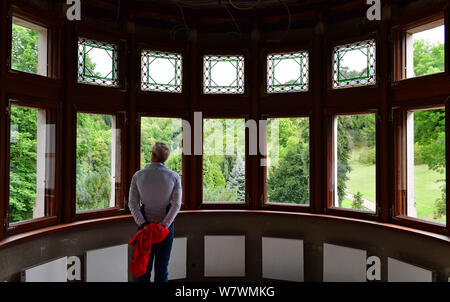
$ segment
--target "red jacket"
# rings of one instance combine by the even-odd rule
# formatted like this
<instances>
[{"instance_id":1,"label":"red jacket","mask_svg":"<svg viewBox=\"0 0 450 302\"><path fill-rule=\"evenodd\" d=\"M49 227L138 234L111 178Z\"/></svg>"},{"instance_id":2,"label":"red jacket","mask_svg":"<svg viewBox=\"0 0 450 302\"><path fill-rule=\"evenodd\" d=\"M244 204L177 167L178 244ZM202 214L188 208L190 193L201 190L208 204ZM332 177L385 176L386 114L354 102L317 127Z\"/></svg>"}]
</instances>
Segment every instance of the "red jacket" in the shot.
<instances>
[{"instance_id":1,"label":"red jacket","mask_svg":"<svg viewBox=\"0 0 450 302\"><path fill-rule=\"evenodd\" d=\"M165 239L169 232L168 229L158 224L152 222L147 225L142 229L137 232L129 242L134 248L132 257L132 261L130 265L129 269L133 276L138 277L144 275L147 269L148 262L152 244L161 242Z\"/></svg>"}]
</instances>

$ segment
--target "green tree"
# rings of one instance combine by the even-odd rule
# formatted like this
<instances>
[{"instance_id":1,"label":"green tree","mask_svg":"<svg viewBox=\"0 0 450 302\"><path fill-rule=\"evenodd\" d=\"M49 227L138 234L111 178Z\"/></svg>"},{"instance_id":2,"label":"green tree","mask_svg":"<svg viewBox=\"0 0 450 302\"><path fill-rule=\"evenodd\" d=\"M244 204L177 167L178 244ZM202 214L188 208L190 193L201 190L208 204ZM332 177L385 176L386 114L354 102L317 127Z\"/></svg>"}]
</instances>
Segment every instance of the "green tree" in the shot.
<instances>
[{"instance_id":1,"label":"green tree","mask_svg":"<svg viewBox=\"0 0 450 302\"><path fill-rule=\"evenodd\" d=\"M272 136L273 127L278 123L278 130L279 155L278 163L274 161L268 169L267 197L269 202L287 203L304 204L309 202L309 124L308 119L286 118L280 119L268 119L268 136L269 140L268 144L273 148L274 142L270 140ZM273 150L269 150L269 158L275 161Z\"/></svg>"},{"instance_id":2,"label":"green tree","mask_svg":"<svg viewBox=\"0 0 450 302\"><path fill-rule=\"evenodd\" d=\"M245 201L245 164L240 154L238 154L234 165L232 169L227 183L227 187L231 189L235 189L237 194L237 200L235 201L241 202Z\"/></svg>"},{"instance_id":3,"label":"green tree","mask_svg":"<svg viewBox=\"0 0 450 302\"><path fill-rule=\"evenodd\" d=\"M77 116L77 131L76 186L77 210L89 210L109 207L111 192L111 168L112 116L106 115L89 114L79 113Z\"/></svg>"},{"instance_id":4,"label":"green tree","mask_svg":"<svg viewBox=\"0 0 450 302\"><path fill-rule=\"evenodd\" d=\"M12 69L32 73L37 73L38 57L38 32L24 27L13 24L12 27L12 34L11 65Z\"/></svg>"},{"instance_id":5,"label":"green tree","mask_svg":"<svg viewBox=\"0 0 450 302\"><path fill-rule=\"evenodd\" d=\"M9 201L10 211L10 222L14 222L26 220L33 218L33 210L36 197L36 156L37 152L36 148L37 132L37 110L28 108L12 106L10 118L12 142L10 145L10 197ZM37 73L38 55L38 32L30 29L13 24L12 31L11 68L17 70L32 73Z\"/></svg>"},{"instance_id":6,"label":"green tree","mask_svg":"<svg viewBox=\"0 0 450 302\"><path fill-rule=\"evenodd\" d=\"M245 150L244 124L243 119L227 119L211 120L207 119L204 123L204 136L207 141L211 141L210 145L205 145L203 160L203 200L208 202L215 201L245 201L245 169L245 165L242 156L239 160L237 155L216 155L210 154L218 147L222 152L226 152L225 147L229 148L233 146L233 153L244 154ZM237 162L241 159L242 163Z\"/></svg>"},{"instance_id":7,"label":"green tree","mask_svg":"<svg viewBox=\"0 0 450 302\"><path fill-rule=\"evenodd\" d=\"M210 155L208 156L204 156L204 167L203 171L204 175L203 180L204 186L209 187L225 187L226 181L223 175L222 170L220 166L221 160L220 156Z\"/></svg>"},{"instance_id":8,"label":"green tree","mask_svg":"<svg viewBox=\"0 0 450 302\"><path fill-rule=\"evenodd\" d=\"M10 212L10 222L14 222L26 220L33 218L33 210L36 197L36 175L37 131L37 109L11 106L11 131L10 158L10 196L9 200Z\"/></svg>"},{"instance_id":9,"label":"green tree","mask_svg":"<svg viewBox=\"0 0 450 302\"><path fill-rule=\"evenodd\" d=\"M299 142L299 143L288 148L285 157L280 159L279 166L271 167L268 182L268 200L274 202L280 202L300 204L304 204L309 202L309 149L304 142Z\"/></svg>"},{"instance_id":10,"label":"green tree","mask_svg":"<svg viewBox=\"0 0 450 302\"><path fill-rule=\"evenodd\" d=\"M352 170L349 162L351 155L351 144L350 146L351 138L348 131L352 129L352 117L348 116L342 116L337 119L338 121L338 128L337 153L338 161L337 174L338 200L339 206L342 206L342 200L344 199L345 193L347 186L347 182L349 179L348 175Z\"/></svg>"},{"instance_id":11,"label":"green tree","mask_svg":"<svg viewBox=\"0 0 450 302\"><path fill-rule=\"evenodd\" d=\"M430 169L444 175L446 166L445 145L446 134L445 131L445 109L436 109L434 110L416 111L414 114L414 133L416 156L416 162L422 162L427 164ZM434 204L434 219L439 219L445 215L446 194L445 181L444 178L441 193L441 198L437 199Z\"/></svg>"},{"instance_id":12,"label":"green tree","mask_svg":"<svg viewBox=\"0 0 450 302\"><path fill-rule=\"evenodd\" d=\"M436 109L434 110L415 111L414 116L414 138L415 142L418 146L417 154L420 161L427 163L430 169L443 173L444 173L445 163L445 109Z\"/></svg>"},{"instance_id":13,"label":"green tree","mask_svg":"<svg viewBox=\"0 0 450 302\"><path fill-rule=\"evenodd\" d=\"M414 62L414 72L416 76L420 76L439 72L443 72L445 69L444 65L445 61L445 48L443 42L436 45L427 40L422 39L418 40L415 40L413 44Z\"/></svg>"},{"instance_id":14,"label":"green tree","mask_svg":"<svg viewBox=\"0 0 450 302\"><path fill-rule=\"evenodd\" d=\"M350 70L347 66L340 66L339 73L339 80L346 80L357 79L363 77L367 72L367 68L366 68L361 71L354 70Z\"/></svg>"},{"instance_id":15,"label":"green tree","mask_svg":"<svg viewBox=\"0 0 450 302\"><path fill-rule=\"evenodd\" d=\"M445 180L443 180L444 184L442 186L441 193L441 197L435 200L434 204L433 217L435 219L440 219L440 218L445 216L446 214L446 195Z\"/></svg>"},{"instance_id":16,"label":"green tree","mask_svg":"<svg viewBox=\"0 0 450 302\"><path fill-rule=\"evenodd\" d=\"M141 169L150 164L151 160L151 151L154 144L159 141L168 144L171 151L169 158L166 163L167 167L181 175L181 142L180 144L182 130L181 125L181 120L173 118L143 117L141 120Z\"/></svg>"}]
</instances>

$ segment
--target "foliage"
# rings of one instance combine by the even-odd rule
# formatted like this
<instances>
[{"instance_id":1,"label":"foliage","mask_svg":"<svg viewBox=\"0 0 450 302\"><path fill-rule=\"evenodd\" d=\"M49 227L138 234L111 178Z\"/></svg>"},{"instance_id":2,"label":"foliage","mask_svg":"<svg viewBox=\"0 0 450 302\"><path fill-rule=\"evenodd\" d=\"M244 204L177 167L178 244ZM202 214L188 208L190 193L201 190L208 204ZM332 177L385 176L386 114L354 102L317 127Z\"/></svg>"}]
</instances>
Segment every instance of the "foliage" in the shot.
<instances>
[{"instance_id":1,"label":"foliage","mask_svg":"<svg viewBox=\"0 0 450 302\"><path fill-rule=\"evenodd\" d=\"M445 109L436 109L434 110L416 111L414 114L414 139L418 147L416 147L418 157L423 162L427 163L430 169L443 173L445 166Z\"/></svg>"},{"instance_id":2,"label":"foliage","mask_svg":"<svg viewBox=\"0 0 450 302\"><path fill-rule=\"evenodd\" d=\"M414 72L416 76L420 76L439 72L443 72L445 69L444 65L445 61L445 48L443 42L436 45L424 39L415 40L413 45L414 59Z\"/></svg>"},{"instance_id":3,"label":"foliage","mask_svg":"<svg viewBox=\"0 0 450 302\"><path fill-rule=\"evenodd\" d=\"M143 168L151 163L151 152L153 145L157 142L164 142L170 146L171 154L166 163L167 167L181 175L181 135L182 131L180 119L168 118L144 117L141 120L141 168Z\"/></svg>"},{"instance_id":4,"label":"foliage","mask_svg":"<svg viewBox=\"0 0 450 302\"><path fill-rule=\"evenodd\" d=\"M211 156L204 156L203 171L204 176L203 177L203 184L205 188L225 187L226 181L225 177L223 174L222 169L220 165L221 161L221 156L209 155Z\"/></svg>"},{"instance_id":5,"label":"foliage","mask_svg":"<svg viewBox=\"0 0 450 302\"><path fill-rule=\"evenodd\" d=\"M11 68L17 70L32 73L37 73L38 57L38 32L24 27L13 24L12 27L12 38L11 61Z\"/></svg>"},{"instance_id":6,"label":"foliage","mask_svg":"<svg viewBox=\"0 0 450 302\"><path fill-rule=\"evenodd\" d=\"M446 215L446 194L445 181L444 184L442 187L441 193L441 197L435 200L434 207L433 215L433 219L439 219L444 216Z\"/></svg>"},{"instance_id":7,"label":"foliage","mask_svg":"<svg viewBox=\"0 0 450 302\"><path fill-rule=\"evenodd\" d=\"M364 164L370 165L375 163L375 141L376 137L375 130L375 114L365 114L363 115L339 116L338 119L338 169L338 194L339 206L342 206L342 202L344 198L347 187L347 183L349 179L348 172L349 174L352 170L350 163L352 151L356 149L363 149L367 152L361 152L358 161Z\"/></svg>"},{"instance_id":8,"label":"foliage","mask_svg":"<svg viewBox=\"0 0 450 302\"><path fill-rule=\"evenodd\" d=\"M445 153L445 109L434 110L418 111L414 113L414 126L415 152L416 157L415 164L426 163L430 169L438 172L444 175L446 162ZM444 71L445 55L445 48L443 42L435 45L423 39L414 41L414 71L416 76L419 76ZM439 219L445 215L446 193L445 186L443 186L441 191L442 197L435 201L434 212L434 219Z\"/></svg>"},{"instance_id":9,"label":"foliage","mask_svg":"<svg viewBox=\"0 0 450 302\"><path fill-rule=\"evenodd\" d=\"M244 202L245 200L245 164L242 158L241 154L238 153L235 163L232 169L228 179L227 186L229 188L232 190L236 190L237 197L236 201L240 202Z\"/></svg>"},{"instance_id":10,"label":"foliage","mask_svg":"<svg viewBox=\"0 0 450 302\"><path fill-rule=\"evenodd\" d=\"M103 115L79 113L77 116L77 138L76 179L76 202L78 211L105 208L109 206L111 195L111 147L113 133L112 126L112 116L108 115Z\"/></svg>"},{"instance_id":11,"label":"foliage","mask_svg":"<svg viewBox=\"0 0 450 302\"><path fill-rule=\"evenodd\" d=\"M245 153L244 120L240 119L208 119L204 121L204 137L203 174L203 201L210 202L241 202L245 201L245 161L243 157Z\"/></svg>"},{"instance_id":12,"label":"foliage","mask_svg":"<svg viewBox=\"0 0 450 302\"><path fill-rule=\"evenodd\" d=\"M353 209L362 210L364 209L363 205L363 201L361 192L358 191L353 197L352 206Z\"/></svg>"},{"instance_id":13,"label":"foliage","mask_svg":"<svg viewBox=\"0 0 450 302\"><path fill-rule=\"evenodd\" d=\"M289 147L285 156L280 159L279 165L270 169L270 174L267 185L268 189L268 200L272 202L277 202L301 204L305 204L309 203L309 150L308 145L303 142L297 144Z\"/></svg>"},{"instance_id":14,"label":"foliage","mask_svg":"<svg viewBox=\"0 0 450 302\"><path fill-rule=\"evenodd\" d=\"M372 165L376 164L376 151L374 146L363 150L359 155L358 161L362 164L368 165Z\"/></svg>"},{"instance_id":15,"label":"foliage","mask_svg":"<svg viewBox=\"0 0 450 302\"><path fill-rule=\"evenodd\" d=\"M357 79L363 77L365 77L367 73L367 67L365 68L361 71L354 70L350 70L349 67L345 66L340 66L339 75L339 80L344 80Z\"/></svg>"},{"instance_id":16,"label":"foliage","mask_svg":"<svg viewBox=\"0 0 450 302\"><path fill-rule=\"evenodd\" d=\"M283 118L279 119L273 119L268 121L268 135L269 157L271 164L268 168L267 193L267 198L268 202L283 203L305 204L309 203L309 124L308 119L288 118ZM272 132L278 124L278 141L278 161L274 147L275 148L276 141L272 141Z\"/></svg>"},{"instance_id":17,"label":"foliage","mask_svg":"<svg viewBox=\"0 0 450 302\"><path fill-rule=\"evenodd\" d=\"M37 110L28 108L11 106L11 131L10 158L10 222L14 222L26 220L33 218L33 209L36 197L36 171L37 125Z\"/></svg>"},{"instance_id":18,"label":"foliage","mask_svg":"<svg viewBox=\"0 0 450 302\"><path fill-rule=\"evenodd\" d=\"M352 170L349 163L351 154L350 137L347 132L348 129L351 129L351 118L348 116L342 116L337 119L338 123L337 128L338 128L337 151L338 162L337 171L337 182L338 192L337 191L339 207L341 206L345 195L346 183L349 179L348 174Z\"/></svg>"},{"instance_id":19,"label":"foliage","mask_svg":"<svg viewBox=\"0 0 450 302\"><path fill-rule=\"evenodd\" d=\"M77 120L76 198L78 210L103 208L109 206L111 195L111 145L113 133L111 116L101 115L79 114ZM267 191L269 201L302 204L309 202L309 119L279 118L279 148L278 161L268 168L268 178ZM19 131L12 131L10 182L10 221L19 221L33 218L33 208L36 197L36 151L37 127L36 110L18 107L13 107L11 113L11 125L17 125ZM245 201L245 165L244 156L245 144L240 144L232 155L203 155L203 192L205 201ZM351 151L356 148L366 148L357 161L367 165L375 164L375 115L359 115L357 116L342 116L338 118L338 193L339 203L344 198L350 170ZM445 110L439 109L415 112L415 126L416 160L427 164L430 169L445 174ZM171 169L181 174L181 128L178 119L142 118L141 131L141 167L149 165L151 156L151 148L156 141L166 142L171 148L172 153L166 164ZM15 25L12 27L12 52L11 65L13 69L33 73L37 73L38 53L38 32ZM426 41L420 40L414 42L414 69L417 76L437 72L444 70L444 44L433 45ZM436 219L445 215L445 185L442 190L442 198L436 200L434 213ZM341 75L346 78L358 77L361 72L348 70L344 65L341 70ZM218 141L219 145L230 139L235 142L240 134L224 132L223 141ZM95 70L95 65L88 55L85 63L89 70ZM360 206L361 192L355 195L355 208ZM225 129L230 126L223 120L217 122ZM295 83L294 79L287 83Z\"/></svg>"},{"instance_id":20,"label":"foliage","mask_svg":"<svg viewBox=\"0 0 450 302\"><path fill-rule=\"evenodd\" d=\"M441 174L445 174L446 163L445 150L445 109L436 109L434 110L416 111L414 114L414 127L415 153L417 159L414 164L422 163L426 163L431 170L438 172ZM443 186L441 190L442 197L434 202L434 219L439 219L445 215L446 193L445 186Z\"/></svg>"},{"instance_id":21,"label":"foliage","mask_svg":"<svg viewBox=\"0 0 450 302\"><path fill-rule=\"evenodd\" d=\"M207 202L214 201L237 201L237 198L238 199L236 190L224 187L203 187L203 200Z\"/></svg>"}]
</instances>

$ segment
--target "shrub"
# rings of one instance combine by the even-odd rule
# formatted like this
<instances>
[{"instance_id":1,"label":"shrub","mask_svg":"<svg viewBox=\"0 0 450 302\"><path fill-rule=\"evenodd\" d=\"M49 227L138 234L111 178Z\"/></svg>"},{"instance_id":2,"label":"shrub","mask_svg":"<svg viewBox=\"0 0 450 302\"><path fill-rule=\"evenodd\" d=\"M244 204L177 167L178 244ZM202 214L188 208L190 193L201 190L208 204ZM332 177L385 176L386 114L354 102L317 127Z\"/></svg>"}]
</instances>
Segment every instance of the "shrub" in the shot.
<instances>
[{"instance_id":1,"label":"shrub","mask_svg":"<svg viewBox=\"0 0 450 302\"><path fill-rule=\"evenodd\" d=\"M354 196L353 199L352 204L352 208L355 209L361 210L364 209L363 205L363 201L361 192L358 191Z\"/></svg>"},{"instance_id":2,"label":"shrub","mask_svg":"<svg viewBox=\"0 0 450 302\"><path fill-rule=\"evenodd\" d=\"M446 212L446 192L445 183L441 191L441 197L435 200L434 206L433 217L435 219L439 219L444 216L445 216Z\"/></svg>"},{"instance_id":3,"label":"shrub","mask_svg":"<svg viewBox=\"0 0 450 302\"><path fill-rule=\"evenodd\" d=\"M375 147L371 147L364 150L359 154L359 158L358 160L361 164L370 165L376 164L376 154Z\"/></svg>"}]
</instances>

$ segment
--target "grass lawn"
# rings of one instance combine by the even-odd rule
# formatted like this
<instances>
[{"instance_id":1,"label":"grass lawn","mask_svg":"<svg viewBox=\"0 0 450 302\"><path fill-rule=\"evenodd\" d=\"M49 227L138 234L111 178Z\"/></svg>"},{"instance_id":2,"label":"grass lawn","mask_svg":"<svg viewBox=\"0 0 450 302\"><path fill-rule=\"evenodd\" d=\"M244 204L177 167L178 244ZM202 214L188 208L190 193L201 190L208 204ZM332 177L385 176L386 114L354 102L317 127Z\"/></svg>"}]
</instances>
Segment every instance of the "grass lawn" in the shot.
<instances>
[{"instance_id":1,"label":"grass lawn","mask_svg":"<svg viewBox=\"0 0 450 302\"><path fill-rule=\"evenodd\" d=\"M357 162L351 162L352 171L348 175L349 179L347 183L347 192L351 194L355 195L358 191L361 192L363 198L367 199L374 202L376 201L376 182L375 184L376 170L375 165L364 165Z\"/></svg>"},{"instance_id":2,"label":"grass lawn","mask_svg":"<svg viewBox=\"0 0 450 302\"><path fill-rule=\"evenodd\" d=\"M414 188L417 211L418 218L428 220L434 221L433 216L434 204L436 199L440 198L441 194L441 187L443 183L438 181L444 179L444 175L438 173L429 169L427 165L423 164L424 165L416 165L414 170L415 178L415 184ZM356 194L359 190L364 198L376 202L376 195L375 178L376 172L375 165L364 165L357 161L360 153L365 151L363 150L354 150L350 163L352 170L349 174L349 179L347 183L347 192L351 194ZM351 201L347 199L344 199L342 204L344 208L351 208ZM445 216L435 221L440 222L445 222Z\"/></svg>"},{"instance_id":3,"label":"grass lawn","mask_svg":"<svg viewBox=\"0 0 450 302\"><path fill-rule=\"evenodd\" d=\"M444 179L444 175L438 173L429 169L427 165L416 165L414 170L415 178L414 189L418 218L429 220L433 220L433 212L435 200L441 197L441 186L444 184L438 180ZM442 219L436 220L439 222L445 222L445 217L440 218Z\"/></svg>"},{"instance_id":4,"label":"grass lawn","mask_svg":"<svg viewBox=\"0 0 450 302\"><path fill-rule=\"evenodd\" d=\"M358 159L363 152L367 152L367 148L359 148L361 149L354 150L350 159L350 164L352 171L348 175L349 179L347 182L347 193L355 195L359 191L362 195L362 197L371 201L375 202L376 198L376 183L375 185L376 170L375 165L366 165L359 162ZM350 206L351 208L351 202L349 199Z\"/></svg>"}]
</instances>

